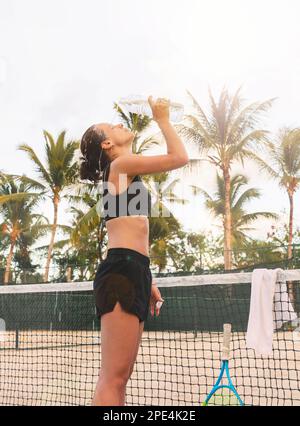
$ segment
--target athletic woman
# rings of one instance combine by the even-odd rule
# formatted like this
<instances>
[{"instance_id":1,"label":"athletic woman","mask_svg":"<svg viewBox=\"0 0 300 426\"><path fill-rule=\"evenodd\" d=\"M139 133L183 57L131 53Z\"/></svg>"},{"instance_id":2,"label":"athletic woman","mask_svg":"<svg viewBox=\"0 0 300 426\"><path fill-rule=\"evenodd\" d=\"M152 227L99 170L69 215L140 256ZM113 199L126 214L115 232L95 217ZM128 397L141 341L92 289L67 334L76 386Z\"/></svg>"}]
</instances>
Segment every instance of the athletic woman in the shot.
<instances>
[{"instance_id":1,"label":"athletic woman","mask_svg":"<svg viewBox=\"0 0 300 426\"><path fill-rule=\"evenodd\" d=\"M148 101L152 110L153 118L161 129L167 144L167 153L163 155L147 156L132 154L132 143L136 135L121 124L116 125L103 123L91 126L82 137L81 150L83 157L80 172L81 178L96 182L103 178L103 209L108 235L107 257L100 263L93 283L97 314L101 321L101 367L92 405L113 406L125 404L126 385L132 373L137 355L146 318L150 307L151 315L159 315L160 308L158 302L163 302L158 288L152 281L149 254L149 227L148 218L151 212L151 198L139 175L145 175L168 171L179 168L187 164L188 156L183 144L169 120L169 100L159 98L156 103L150 95Z\"/></svg>"}]
</instances>

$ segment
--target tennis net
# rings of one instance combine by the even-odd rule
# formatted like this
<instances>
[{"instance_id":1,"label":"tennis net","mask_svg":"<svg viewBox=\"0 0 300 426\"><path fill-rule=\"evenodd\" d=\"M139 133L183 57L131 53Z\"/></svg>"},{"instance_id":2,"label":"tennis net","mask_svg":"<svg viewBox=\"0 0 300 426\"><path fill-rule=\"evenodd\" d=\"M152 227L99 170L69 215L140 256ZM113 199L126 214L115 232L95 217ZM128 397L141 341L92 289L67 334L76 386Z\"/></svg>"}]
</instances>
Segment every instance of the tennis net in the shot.
<instances>
[{"instance_id":1,"label":"tennis net","mask_svg":"<svg viewBox=\"0 0 300 426\"><path fill-rule=\"evenodd\" d=\"M274 331L272 356L258 357L252 349L247 349L245 341L250 304L251 286L251 273L235 273L162 277L155 280L165 301L159 317L148 316L134 370L127 386L126 405L198 405L203 401L215 382L220 369L223 323L232 323L230 371L233 383L246 405L300 405L300 270L285 270L276 285L277 300L276 307L278 320ZM99 371L101 356L101 342L100 323L96 317L92 287L93 282L0 286L0 405L90 405ZM292 284L294 292L293 304L287 303L287 288L285 280Z\"/></svg>"}]
</instances>

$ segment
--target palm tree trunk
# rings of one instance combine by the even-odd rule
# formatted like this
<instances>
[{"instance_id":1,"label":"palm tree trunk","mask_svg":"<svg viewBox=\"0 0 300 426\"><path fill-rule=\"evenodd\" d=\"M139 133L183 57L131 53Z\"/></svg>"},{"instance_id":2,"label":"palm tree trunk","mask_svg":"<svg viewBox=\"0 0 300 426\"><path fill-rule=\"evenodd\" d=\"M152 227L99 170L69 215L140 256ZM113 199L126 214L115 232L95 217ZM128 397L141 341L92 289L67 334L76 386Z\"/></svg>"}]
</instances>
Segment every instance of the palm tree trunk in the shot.
<instances>
[{"instance_id":1,"label":"palm tree trunk","mask_svg":"<svg viewBox=\"0 0 300 426\"><path fill-rule=\"evenodd\" d=\"M294 208L293 191L289 190L288 191L289 201L290 205L289 224L288 246L288 259L292 259L292 252L293 232L293 218ZM292 304L294 305L296 298L295 290L293 282L288 282L287 284L289 296Z\"/></svg>"},{"instance_id":2,"label":"palm tree trunk","mask_svg":"<svg viewBox=\"0 0 300 426\"><path fill-rule=\"evenodd\" d=\"M230 177L228 168L224 168L223 173L225 185L225 200L224 223L224 270L228 270L232 269L232 255L231 232L231 217L230 194Z\"/></svg>"},{"instance_id":3,"label":"palm tree trunk","mask_svg":"<svg viewBox=\"0 0 300 426\"><path fill-rule=\"evenodd\" d=\"M51 238L48 250L47 261L45 269L44 280L44 282L48 282L49 272L49 270L54 243L57 226L58 212L58 205L59 201L58 196L54 196L53 202L54 206L54 219L53 223L52 230Z\"/></svg>"},{"instance_id":4,"label":"palm tree trunk","mask_svg":"<svg viewBox=\"0 0 300 426\"><path fill-rule=\"evenodd\" d=\"M4 277L4 281L3 284L7 284L9 281L11 264L12 260L13 253L16 241L14 237L12 237L11 241L10 250L7 259L5 271Z\"/></svg>"},{"instance_id":5,"label":"palm tree trunk","mask_svg":"<svg viewBox=\"0 0 300 426\"><path fill-rule=\"evenodd\" d=\"M293 216L294 210L293 193L291 192L288 193L290 206L289 223L289 227L288 246L288 259L291 259L292 257L292 251L293 233Z\"/></svg>"}]
</instances>

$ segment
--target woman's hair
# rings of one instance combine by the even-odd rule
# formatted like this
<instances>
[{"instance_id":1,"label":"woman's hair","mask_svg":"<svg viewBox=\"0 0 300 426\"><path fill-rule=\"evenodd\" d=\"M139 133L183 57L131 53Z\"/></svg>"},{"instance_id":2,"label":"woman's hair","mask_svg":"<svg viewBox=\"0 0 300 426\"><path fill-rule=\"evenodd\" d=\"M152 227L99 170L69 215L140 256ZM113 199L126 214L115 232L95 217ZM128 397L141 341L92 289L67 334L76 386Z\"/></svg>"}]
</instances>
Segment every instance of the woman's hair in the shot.
<instances>
[{"instance_id":1,"label":"woman's hair","mask_svg":"<svg viewBox=\"0 0 300 426\"><path fill-rule=\"evenodd\" d=\"M80 178L84 180L88 179L93 182L96 183L102 178L102 174L107 165L110 163L110 160L105 152L101 147L101 142L108 139L103 130L97 130L94 124L86 130L82 137L80 147L81 152L83 156L79 158L81 159L80 169Z\"/></svg>"}]
</instances>

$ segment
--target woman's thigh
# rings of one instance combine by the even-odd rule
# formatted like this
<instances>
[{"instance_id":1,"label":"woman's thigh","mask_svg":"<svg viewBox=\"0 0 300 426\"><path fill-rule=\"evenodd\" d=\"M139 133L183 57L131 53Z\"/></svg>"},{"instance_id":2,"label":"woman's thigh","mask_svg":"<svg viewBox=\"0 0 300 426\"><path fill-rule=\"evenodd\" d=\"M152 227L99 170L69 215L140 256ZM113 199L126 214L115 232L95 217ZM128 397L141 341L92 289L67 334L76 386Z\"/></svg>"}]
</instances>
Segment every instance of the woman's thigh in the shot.
<instances>
[{"instance_id":1,"label":"woman's thigh","mask_svg":"<svg viewBox=\"0 0 300 426\"><path fill-rule=\"evenodd\" d=\"M140 322L139 325L139 330L137 342L135 351L133 357L131 365L131 371L133 370L134 366L134 364L136 360L138 354L139 348L141 341L142 335L144 328L144 322Z\"/></svg>"},{"instance_id":2,"label":"woman's thigh","mask_svg":"<svg viewBox=\"0 0 300 426\"><path fill-rule=\"evenodd\" d=\"M135 315L124 311L118 301L114 308L114 310L101 316L101 376L107 379L117 377L125 379L130 377L133 364L137 354L143 326L143 322L139 323L139 318Z\"/></svg>"}]
</instances>

